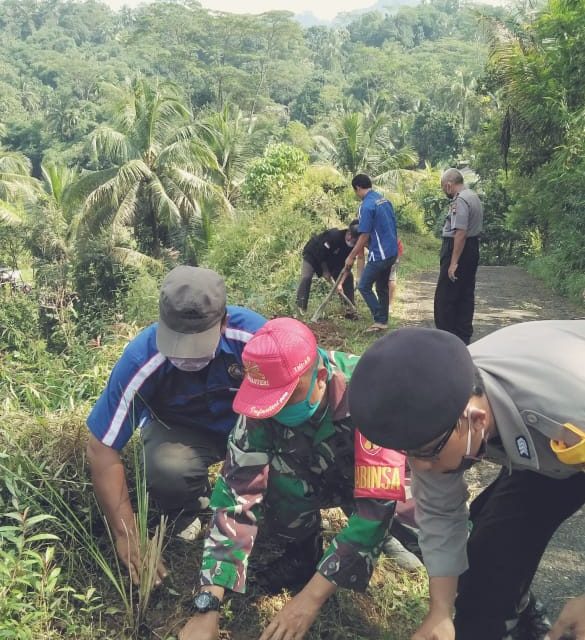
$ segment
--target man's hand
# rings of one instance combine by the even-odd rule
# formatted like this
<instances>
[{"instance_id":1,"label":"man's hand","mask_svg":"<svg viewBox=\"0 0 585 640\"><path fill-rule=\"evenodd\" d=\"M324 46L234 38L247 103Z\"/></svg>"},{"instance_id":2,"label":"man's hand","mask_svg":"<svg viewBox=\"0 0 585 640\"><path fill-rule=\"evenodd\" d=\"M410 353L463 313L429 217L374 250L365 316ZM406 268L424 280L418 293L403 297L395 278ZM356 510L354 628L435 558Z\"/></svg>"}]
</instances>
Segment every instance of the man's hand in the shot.
<instances>
[{"instance_id":1,"label":"man's hand","mask_svg":"<svg viewBox=\"0 0 585 640\"><path fill-rule=\"evenodd\" d=\"M545 640L559 640L566 636L578 640L585 640L585 594L572 599L567 602L556 622L545 637Z\"/></svg>"},{"instance_id":2,"label":"man's hand","mask_svg":"<svg viewBox=\"0 0 585 640\"><path fill-rule=\"evenodd\" d=\"M137 585L140 583L142 566L142 561L139 544L134 533L127 535L121 535L116 537L115 544L117 553L120 560L128 570L133 584ZM162 561L157 564L157 574L154 582L155 586L159 586L168 573Z\"/></svg>"},{"instance_id":3,"label":"man's hand","mask_svg":"<svg viewBox=\"0 0 585 640\"><path fill-rule=\"evenodd\" d=\"M302 640L316 618L321 607L336 590L336 585L317 572L298 595L293 598L277 615L266 628L259 640Z\"/></svg>"},{"instance_id":4,"label":"man's hand","mask_svg":"<svg viewBox=\"0 0 585 640\"><path fill-rule=\"evenodd\" d=\"M450 265L448 269L448 276L450 281L454 282L457 278L455 274L457 270L458 266L458 263L454 263Z\"/></svg>"},{"instance_id":5,"label":"man's hand","mask_svg":"<svg viewBox=\"0 0 585 640\"><path fill-rule=\"evenodd\" d=\"M432 576L429 580L430 608L420 627L413 635L411 640L455 640L455 630L452 618L453 606L457 589L458 580L456 576Z\"/></svg>"},{"instance_id":6,"label":"man's hand","mask_svg":"<svg viewBox=\"0 0 585 640\"><path fill-rule=\"evenodd\" d=\"M315 602L310 596L304 595L304 591L302 591L290 601L283 608L266 628L260 638L260 640L301 640L305 635L313 623L318 614L320 607L319 603Z\"/></svg>"},{"instance_id":7,"label":"man's hand","mask_svg":"<svg viewBox=\"0 0 585 640\"><path fill-rule=\"evenodd\" d=\"M133 583L139 585L142 561L136 530L136 522L129 496L124 469L119 452L101 442L91 433L87 445L87 456L90 468L93 485L97 500L102 508L107 521L114 538L116 550L120 560L129 571ZM168 573L163 564L159 562L155 583L157 587Z\"/></svg>"},{"instance_id":8,"label":"man's hand","mask_svg":"<svg viewBox=\"0 0 585 640\"><path fill-rule=\"evenodd\" d=\"M215 611L209 611L205 613L199 613L190 618L189 620L179 633L178 640L218 640L219 636L219 612Z\"/></svg>"},{"instance_id":9,"label":"man's hand","mask_svg":"<svg viewBox=\"0 0 585 640\"><path fill-rule=\"evenodd\" d=\"M455 640L455 630L451 616L447 613L441 613L430 611L419 628L412 637L411 640Z\"/></svg>"}]
</instances>

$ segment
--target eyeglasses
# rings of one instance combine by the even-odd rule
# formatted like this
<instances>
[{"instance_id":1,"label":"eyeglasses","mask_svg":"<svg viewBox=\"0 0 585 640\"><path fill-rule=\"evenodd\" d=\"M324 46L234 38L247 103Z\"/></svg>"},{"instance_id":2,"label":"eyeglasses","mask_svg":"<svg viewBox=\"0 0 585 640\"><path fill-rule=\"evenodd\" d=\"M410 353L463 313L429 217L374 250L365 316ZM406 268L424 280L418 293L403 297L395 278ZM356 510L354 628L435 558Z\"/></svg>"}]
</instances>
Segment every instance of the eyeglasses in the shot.
<instances>
[{"instance_id":1,"label":"eyeglasses","mask_svg":"<svg viewBox=\"0 0 585 640\"><path fill-rule=\"evenodd\" d=\"M444 448L455 430L459 424L459 419L445 434L444 434L436 445L432 449L408 451L405 452L408 457L419 459L436 459Z\"/></svg>"}]
</instances>

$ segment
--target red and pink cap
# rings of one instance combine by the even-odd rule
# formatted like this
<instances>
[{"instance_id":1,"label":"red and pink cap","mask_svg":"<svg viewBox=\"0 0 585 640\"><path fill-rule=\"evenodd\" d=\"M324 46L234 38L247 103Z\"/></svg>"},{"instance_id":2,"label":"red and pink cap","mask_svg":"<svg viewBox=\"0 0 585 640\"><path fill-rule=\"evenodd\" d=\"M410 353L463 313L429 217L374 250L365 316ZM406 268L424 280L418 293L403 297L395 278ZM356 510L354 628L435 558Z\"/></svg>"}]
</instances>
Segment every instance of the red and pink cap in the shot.
<instances>
[{"instance_id":1,"label":"red and pink cap","mask_svg":"<svg viewBox=\"0 0 585 640\"><path fill-rule=\"evenodd\" d=\"M317 343L314 335L306 325L292 318L278 318L269 321L251 338L244 349L242 357L245 370L245 377L234 399L233 408L235 412L252 418L263 419L271 417L280 411L290 398L302 375L311 369L317 358Z\"/></svg>"}]
</instances>

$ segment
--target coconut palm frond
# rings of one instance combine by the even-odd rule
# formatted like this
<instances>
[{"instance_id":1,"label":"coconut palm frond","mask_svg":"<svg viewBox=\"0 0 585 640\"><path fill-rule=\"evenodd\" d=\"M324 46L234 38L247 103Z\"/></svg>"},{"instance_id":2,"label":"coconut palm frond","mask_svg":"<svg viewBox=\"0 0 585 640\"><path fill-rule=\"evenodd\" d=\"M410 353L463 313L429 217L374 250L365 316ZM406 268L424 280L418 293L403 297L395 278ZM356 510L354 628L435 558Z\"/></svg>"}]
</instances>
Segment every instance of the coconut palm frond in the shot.
<instances>
[{"instance_id":1,"label":"coconut palm frond","mask_svg":"<svg viewBox=\"0 0 585 640\"><path fill-rule=\"evenodd\" d=\"M132 224L135 218L136 210L138 199L138 194L140 187L140 182L135 182L130 188L120 203L114 215L114 225L121 225L128 226Z\"/></svg>"},{"instance_id":2,"label":"coconut palm frond","mask_svg":"<svg viewBox=\"0 0 585 640\"><path fill-rule=\"evenodd\" d=\"M161 261L138 251L124 247L113 247L110 252L113 258L121 264L139 267L145 266L159 268L161 267Z\"/></svg>"},{"instance_id":3,"label":"coconut palm frond","mask_svg":"<svg viewBox=\"0 0 585 640\"><path fill-rule=\"evenodd\" d=\"M148 190L150 194L150 198L153 205L158 213L158 217L163 221L171 228L180 225L182 219L182 215L178 206L168 194L161 180L154 174L150 180L148 186Z\"/></svg>"},{"instance_id":4,"label":"coconut palm frond","mask_svg":"<svg viewBox=\"0 0 585 640\"><path fill-rule=\"evenodd\" d=\"M0 201L0 224L9 227L15 227L20 226L23 222L22 212L17 208L10 204L1 200Z\"/></svg>"},{"instance_id":5,"label":"coconut palm frond","mask_svg":"<svg viewBox=\"0 0 585 640\"><path fill-rule=\"evenodd\" d=\"M135 155L132 145L127 135L109 126L103 125L95 130L89 139L89 146L94 157L108 157L113 164L123 164Z\"/></svg>"}]
</instances>

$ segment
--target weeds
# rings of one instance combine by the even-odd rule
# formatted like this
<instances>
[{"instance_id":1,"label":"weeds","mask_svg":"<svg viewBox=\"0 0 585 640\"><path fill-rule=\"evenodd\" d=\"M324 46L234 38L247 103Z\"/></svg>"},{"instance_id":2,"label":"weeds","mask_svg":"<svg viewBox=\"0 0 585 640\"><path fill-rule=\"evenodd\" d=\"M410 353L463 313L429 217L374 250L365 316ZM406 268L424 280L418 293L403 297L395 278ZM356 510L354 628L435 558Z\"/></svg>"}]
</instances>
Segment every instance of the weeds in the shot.
<instances>
[{"instance_id":1,"label":"weeds","mask_svg":"<svg viewBox=\"0 0 585 640\"><path fill-rule=\"evenodd\" d=\"M58 469L51 469L47 463L32 458L13 438L5 443L12 453L9 457L5 452L0 458L0 470L5 479L6 488L12 496L23 495L39 511L48 510L53 516L36 517L26 521L27 528L41 521L50 520L52 529L59 531L60 537L75 549L75 554L89 558L100 571L119 598L125 621L124 625L130 637L138 637L155 583L157 566L161 559L166 528L166 522L162 517L151 538L148 529L148 496L145 483L143 466L137 458L139 447L134 447L136 478L136 488L138 508L135 520L143 562L140 573L142 582L134 588L125 569L120 564L116 554L110 551L116 548L111 534L106 525L110 543L109 550L103 550L100 537L95 534L91 509L79 509L79 505L70 499L69 481L60 475L65 468L62 464ZM76 599L87 607L95 607L94 592L88 590L83 595L77 594ZM55 534L45 533L43 538L31 537L28 542L60 539ZM14 511L8 517L18 518ZM111 614L119 611L110 608Z\"/></svg>"}]
</instances>

